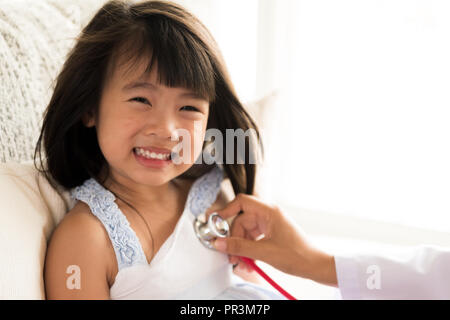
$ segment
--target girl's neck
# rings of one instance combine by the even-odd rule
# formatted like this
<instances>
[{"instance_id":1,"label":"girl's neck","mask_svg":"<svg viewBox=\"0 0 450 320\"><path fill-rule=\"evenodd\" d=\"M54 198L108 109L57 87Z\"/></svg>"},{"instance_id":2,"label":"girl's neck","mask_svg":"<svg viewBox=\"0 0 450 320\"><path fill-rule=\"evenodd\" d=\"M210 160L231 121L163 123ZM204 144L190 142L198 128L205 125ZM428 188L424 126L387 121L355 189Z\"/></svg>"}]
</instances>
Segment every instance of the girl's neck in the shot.
<instances>
[{"instance_id":1,"label":"girl's neck","mask_svg":"<svg viewBox=\"0 0 450 320\"><path fill-rule=\"evenodd\" d=\"M139 210L139 208L146 210L151 209L151 211L158 210L158 208L165 209L169 203L175 201L180 193L180 184L174 179L162 185L156 186L140 185L126 178L113 173L104 166L99 175L100 181L103 181L103 186L110 191L120 200L130 204Z\"/></svg>"},{"instance_id":2,"label":"girl's neck","mask_svg":"<svg viewBox=\"0 0 450 320\"><path fill-rule=\"evenodd\" d=\"M171 203L177 199L180 191L178 185L174 181L170 181L162 185L156 186L139 185L120 182L112 178L108 178L105 182L105 187L113 193L121 200L134 206L134 207L143 209L147 211L150 209L156 210L160 209L164 209Z\"/></svg>"}]
</instances>

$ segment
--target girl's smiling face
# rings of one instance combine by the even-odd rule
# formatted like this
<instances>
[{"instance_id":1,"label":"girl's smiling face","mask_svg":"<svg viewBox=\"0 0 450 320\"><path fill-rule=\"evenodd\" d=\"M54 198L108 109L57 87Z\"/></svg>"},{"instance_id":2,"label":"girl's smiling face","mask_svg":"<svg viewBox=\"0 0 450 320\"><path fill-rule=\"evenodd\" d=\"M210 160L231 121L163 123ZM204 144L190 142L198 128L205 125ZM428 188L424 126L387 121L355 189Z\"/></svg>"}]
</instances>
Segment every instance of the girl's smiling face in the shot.
<instances>
[{"instance_id":1,"label":"girl's smiling face","mask_svg":"<svg viewBox=\"0 0 450 320\"><path fill-rule=\"evenodd\" d=\"M84 122L87 127L96 126L98 140L100 148L109 166L109 171L114 180L131 187L130 182L148 186L158 186L166 183L185 172L190 168L201 153L206 130L209 112L209 101L184 88L164 86L157 81L157 66L155 62L149 76L138 76L144 74L147 61L143 61L134 69L135 73L126 73L128 65L120 64L106 82L102 94L97 117L87 118ZM162 168L153 168L142 165L137 159L134 152L135 147L153 147L171 150L183 141L183 146L190 145L191 161L178 164L171 162ZM178 140L172 141L171 136L178 137L176 129L183 129L189 132L190 140L188 144L182 140L187 138L180 134ZM183 156L183 150L179 156Z\"/></svg>"}]
</instances>

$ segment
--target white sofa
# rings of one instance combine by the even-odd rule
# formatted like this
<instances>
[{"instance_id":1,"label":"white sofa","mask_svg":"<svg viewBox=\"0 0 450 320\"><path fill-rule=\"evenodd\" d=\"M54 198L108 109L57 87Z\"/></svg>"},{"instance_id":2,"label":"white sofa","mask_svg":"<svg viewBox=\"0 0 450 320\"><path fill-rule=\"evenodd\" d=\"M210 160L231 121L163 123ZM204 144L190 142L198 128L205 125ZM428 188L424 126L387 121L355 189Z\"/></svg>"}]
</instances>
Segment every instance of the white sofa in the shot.
<instances>
[{"instance_id":1,"label":"white sofa","mask_svg":"<svg viewBox=\"0 0 450 320\"><path fill-rule=\"evenodd\" d=\"M55 190L34 167L33 162L34 148L39 135L43 113L51 96L55 79L75 38L81 29L106 0L0 0L0 253L0 299L45 299L43 276L43 269L47 242L53 230L73 204L67 192L61 189ZM257 122L261 120L264 111L273 97L248 105Z\"/></svg>"}]
</instances>

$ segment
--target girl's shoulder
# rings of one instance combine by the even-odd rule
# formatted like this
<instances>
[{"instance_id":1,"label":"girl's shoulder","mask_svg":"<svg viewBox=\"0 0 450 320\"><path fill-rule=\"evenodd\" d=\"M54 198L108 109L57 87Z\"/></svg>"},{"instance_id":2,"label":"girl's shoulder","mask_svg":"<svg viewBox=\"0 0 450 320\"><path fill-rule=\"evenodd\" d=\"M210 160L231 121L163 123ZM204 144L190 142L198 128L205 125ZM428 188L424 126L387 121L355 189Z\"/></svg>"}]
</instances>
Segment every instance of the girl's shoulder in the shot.
<instances>
[{"instance_id":1,"label":"girl's shoulder","mask_svg":"<svg viewBox=\"0 0 450 320\"><path fill-rule=\"evenodd\" d=\"M69 232L74 233L87 234L92 233L95 239L91 238L91 240L103 240L104 237L100 236L104 232L103 236L107 236L106 231L100 233L99 231L104 229L101 223L92 213L90 208L87 204L82 201L77 201L74 207L69 211L66 214L56 229L55 232L63 230L65 233ZM97 231L94 234L93 231Z\"/></svg>"},{"instance_id":2,"label":"girl's shoulder","mask_svg":"<svg viewBox=\"0 0 450 320\"><path fill-rule=\"evenodd\" d=\"M93 295L97 297L104 295L109 295L109 275L111 271L111 253L115 253L114 252L106 231L99 220L91 213L89 206L79 200L75 205L65 216L53 232L48 245L45 264L46 268L45 274L47 294L54 298L69 297L87 297ZM78 270L81 275L81 290L67 290L66 285L71 270Z\"/></svg>"},{"instance_id":3,"label":"girl's shoulder","mask_svg":"<svg viewBox=\"0 0 450 320\"><path fill-rule=\"evenodd\" d=\"M108 234L103 224L91 211L89 205L82 201L77 201L75 205L66 215L60 225L62 230L60 232L68 237L70 236L78 239L74 246L82 246L87 245L91 246L93 251L97 251L99 258L107 259L109 263L115 263L114 256L114 250Z\"/></svg>"}]
</instances>

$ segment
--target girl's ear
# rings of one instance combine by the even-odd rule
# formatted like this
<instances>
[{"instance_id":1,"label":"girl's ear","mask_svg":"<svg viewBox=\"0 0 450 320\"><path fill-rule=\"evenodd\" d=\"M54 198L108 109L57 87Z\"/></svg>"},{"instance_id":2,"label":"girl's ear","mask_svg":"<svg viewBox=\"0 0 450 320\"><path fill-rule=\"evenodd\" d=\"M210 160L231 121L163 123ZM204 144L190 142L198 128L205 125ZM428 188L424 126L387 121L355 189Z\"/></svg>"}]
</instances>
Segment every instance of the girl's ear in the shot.
<instances>
[{"instance_id":1,"label":"girl's ear","mask_svg":"<svg viewBox=\"0 0 450 320\"><path fill-rule=\"evenodd\" d=\"M88 111L90 112L85 113L82 117L82 121L85 126L89 128L95 126L95 117L93 116L92 112Z\"/></svg>"}]
</instances>

